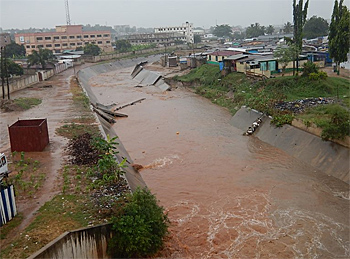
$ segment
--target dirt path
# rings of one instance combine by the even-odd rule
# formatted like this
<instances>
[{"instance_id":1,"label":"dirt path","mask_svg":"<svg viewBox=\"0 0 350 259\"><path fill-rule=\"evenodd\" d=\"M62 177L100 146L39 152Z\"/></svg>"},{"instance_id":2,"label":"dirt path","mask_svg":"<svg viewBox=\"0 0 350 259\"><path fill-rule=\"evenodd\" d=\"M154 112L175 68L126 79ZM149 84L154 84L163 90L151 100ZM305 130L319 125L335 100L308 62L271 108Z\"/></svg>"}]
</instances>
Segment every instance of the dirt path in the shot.
<instances>
[{"instance_id":1,"label":"dirt path","mask_svg":"<svg viewBox=\"0 0 350 259\"><path fill-rule=\"evenodd\" d=\"M33 191L32 197L16 196L17 209L23 216L23 222L7 236L7 239L1 240L0 246L5 246L13 237L21 232L31 223L40 207L50 200L61 191L61 180L60 169L65 162L64 148L67 143L66 139L56 134L56 129L63 125L66 121L76 116L74 112L72 97L70 90L70 79L73 75L73 69L69 69L55 76L46 81L41 82L30 87L11 94L11 99L23 97L33 97L42 99L42 103L26 111L0 112L1 117L0 124L0 152L4 153L11 159L11 151L8 131L7 127L19 119L23 119L46 118L48 122L48 129L50 142L43 152L25 152L25 159L31 158L33 162L36 160L41 162L37 172L45 175L45 179L41 187L35 192L32 185L27 192ZM85 64L84 67L89 66L89 64ZM49 85L53 87L44 87ZM10 167L14 168L14 164Z\"/></svg>"}]
</instances>

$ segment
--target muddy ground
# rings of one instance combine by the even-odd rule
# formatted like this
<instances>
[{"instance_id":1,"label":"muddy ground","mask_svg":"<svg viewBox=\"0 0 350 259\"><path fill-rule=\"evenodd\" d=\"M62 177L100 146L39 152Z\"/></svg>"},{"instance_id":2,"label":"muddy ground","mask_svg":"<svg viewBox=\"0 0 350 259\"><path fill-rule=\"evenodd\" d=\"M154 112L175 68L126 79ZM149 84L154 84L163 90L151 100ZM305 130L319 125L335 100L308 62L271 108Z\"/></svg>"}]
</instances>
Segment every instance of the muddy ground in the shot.
<instances>
[{"instance_id":1,"label":"muddy ground","mask_svg":"<svg viewBox=\"0 0 350 259\"><path fill-rule=\"evenodd\" d=\"M0 110L0 152L5 154L9 158L10 168L14 169L15 165L10 163L18 163L19 158L19 154L12 158L8 131L8 127L14 123L19 119L47 119L49 136L49 145L41 152L25 152L25 158L37 162L36 175L42 176L39 186L28 186L27 193L17 196L16 199L18 212L23 216L23 220L19 226L10 233L5 240L0 240L0 245L4 246L10 242L14 236L23 231L33 220L37 211L43 204L51 199L62 190L62 177L59 171L63 165L67 162L67 156L64 150L67 144L67 139L56 134L56 130L67 122L77 116L75 110L70 89L70 82L71 78L74 74L73 69L69 69L55 76L46 81L41 82L23 90L12 93L10 98L15 99L23 97L30 97L42 99L42 103L28 110L18 109L11 104L11 111ZM19 173L14 170L11 174L13 175ZM88 66L90 64L85 64L84 67ZM24 170L24 177L26 172Z\"/></svg>"}]
</instances>

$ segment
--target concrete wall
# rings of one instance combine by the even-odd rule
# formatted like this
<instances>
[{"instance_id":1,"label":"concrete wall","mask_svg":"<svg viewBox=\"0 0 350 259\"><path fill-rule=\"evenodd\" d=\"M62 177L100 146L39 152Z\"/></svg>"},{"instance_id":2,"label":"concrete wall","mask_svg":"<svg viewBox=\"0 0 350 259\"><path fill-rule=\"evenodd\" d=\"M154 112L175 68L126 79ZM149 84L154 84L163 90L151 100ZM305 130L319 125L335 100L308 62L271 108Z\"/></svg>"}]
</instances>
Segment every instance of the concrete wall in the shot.
<instances>
[{"instance_id":1,"label":"concrete wall","mask_svg":"<svg viewBox=\"0 0 350 259\"><path fill-rule=\"evenodd\" d=\"M69 258L73 259L84 258L111 258L107 253L107 247L108 243L112 236L110 231L113 224L107 224L98 226L95 227L85 228L73 231L67 232L63 234L29 257L27 259L34 259L45 258L58 259Z\"/></svg>"},{"instance_id":2,"label":"concrete wall","mask_svg":"<svg viewBox=\"0 0 350 259\"><path fill-rule=\"evenodd\" d=\"M78 78L81 85L92 103L99 102L97 98L94 94L89 83L89 79L100 74L109 72L124 68L130 67L130 74L132 71L134 66L139 63L147 60L150 62L158 61L160 59L160 55L156 56L152 56L145 58L140 58L121 60L100 64L83 69L78 72ZM122 161L124 157L127 158L126 168L124 168L126 178L131 189L133 191L138 187L145 187L146 185L140 174L132 168L133 161L126 150L122 143L120 139L117 139L118 145L118 149L119 153L117 155L118 161ZM117 136L117 135L112 126L102 118L98 114L97 116L105 134L113 137Z\"/></svg>"},{"instance_id":3,"label":"concrete wall","mask_svg":"<svg viewBox=\"0 0 350 259\"><path fill-rule=\"evenodd\" d=\"M242 133L248 129L257 118L262 117L263 122L256 132L252 135L286 152L296 158L314 167L327 174L335 177L347 183L350 183L349 172L350 165L349 162L350 153L348 148L330 141L324 141L319 137L289 125L278 128L270 124L271 118L264 116L259 112L243 107L232 117L232 125L242 130Z\"/></svg>"},{"instance_id":4,"label":"concrete wall","mask_svg":"<svg viewBox=\"0 0 350 259\"><path fill-rule=\"evenodd\" d=\"M60 73L67 69L67 68L66 64L58 64L55 69L47 70L40 71L33 75L20 78L9 82L9 88L10 94L16 91L23 89L39 82L39 77L38 73L41 73L42 76L41 76L43 80L47 80L48 79L56 74ZM5 85L5 96L7 96L7 92L8 94L6 83Z\"/></svg>"}]
</instances>

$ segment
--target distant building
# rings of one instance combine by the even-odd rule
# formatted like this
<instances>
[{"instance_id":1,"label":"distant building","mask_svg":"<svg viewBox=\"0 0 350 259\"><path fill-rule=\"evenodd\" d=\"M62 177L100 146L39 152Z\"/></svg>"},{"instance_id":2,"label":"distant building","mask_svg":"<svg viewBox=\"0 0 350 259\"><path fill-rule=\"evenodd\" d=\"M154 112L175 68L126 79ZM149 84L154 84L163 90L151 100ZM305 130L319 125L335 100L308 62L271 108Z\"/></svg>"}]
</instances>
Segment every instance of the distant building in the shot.
<instances>
[{"instance_id":1,"label":"distant building","mask_svg":"<svg viewBox=\"0 0 350 259\"><path fill-rule=\"evenodd\" d=\"M194 43L194 37L193 28L193 24L188 22L185 23L181 25L183 26L165 27L163 27L155 28L155 33L179 33L185 36L186 38L186 43Z\"/></svg>"},{"instance_id":2,"label":"distant building","mask_svg":"<svg viewBox=\"0 0 350 259\"><path fill-rule=\"evenodd\" d=\"M56 31L54 32L21 33L15 34L15 41L17 44L24 45L26 50L27 55L31 54L33 50L37 51L41 48L48 49L52 50L55 53L61 53L66 50L74 50L79 47L83 47L88 43L96 45L100 47L103 52L109 52L113 51L111 40L111 33L108 31L83 31L83 25L63 25L61 26L56 26Z\"/></svg>"},{"instance_id":3,"label":"distant building","mask_svg":"<svg viewBox=\"0 0 350 259\"><path fill-rule=\"evenodd\" d=\"M0 47L3 47L10 44L11 42L10 33L0 33Z\"/></svg>"},{"instance_id":4,"label":"distant building","mask_svg":"<svg viewBox=\"0 0 350 259\"><path fill-rule=\"evenodd\" d=\"M158 46L169 46L174 45L179 42L186 42L186 38L183 34L174 32L172 33L156 33L138 34L134 34L126 36L124 37L133 45L142 45L155 43Z\"/></svg>"}]
</instances>

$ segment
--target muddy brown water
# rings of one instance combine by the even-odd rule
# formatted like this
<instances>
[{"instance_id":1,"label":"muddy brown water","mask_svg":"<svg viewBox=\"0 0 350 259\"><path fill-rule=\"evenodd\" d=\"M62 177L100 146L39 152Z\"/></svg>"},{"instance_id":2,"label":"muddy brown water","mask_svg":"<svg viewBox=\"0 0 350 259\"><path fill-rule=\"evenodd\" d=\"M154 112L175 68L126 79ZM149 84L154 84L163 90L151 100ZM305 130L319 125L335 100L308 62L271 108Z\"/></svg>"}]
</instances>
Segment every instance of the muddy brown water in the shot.
<instances>
[{"instance_id":1,"label":"muddy brown water","mask_svg":"<svg viewBox=\"0 0 350 259\"><path fill-rule=\"evenodd\" d=\"M171 229L172 241L169 245L175 247L168 257L197 258L345 258L350 256L349 227L349 185L337 179L329 176L254 137L243 136L241 131L229 124L231 116L227 110L219 107L187 90L178 88L164 94L153 86L135 88L136 83L130 79L131 68L99 75L89 80L99 101L105 104L117 103L121 105L142 98L147 98L140 103L124 108L121 112L128 114L128 118L119 119L113 126L135 163L143 165L142 176L148 186L168 212L172 225Z\"/></svg>"},{"instance_id":2,"label":"muddy brown water","mask_svg":"<svg viewBox=\"0 0 350 259\"><path fill-rule=\"evenodd\" d=\"M185 89L178 88L164 94L153 86L138 88L130 76L132 68L127 68L93 77L89 82L99 101L105 104L116 103L121 105L142 98L147 98L140 103L125 108L119 111L128 114L128 118L118 119L114 128L134 162L145 167L140 173L148 186L168 212L172 224L171 228L172 240L167 244L174 247L166 257L179 258L346 258L350 256L349 227L349 186L338 179L328 176L306 164L295 159L284 152L253 137L242 136L242 131L229 124L231 117L228 111Z\"/></svg>"}]
</instances>

